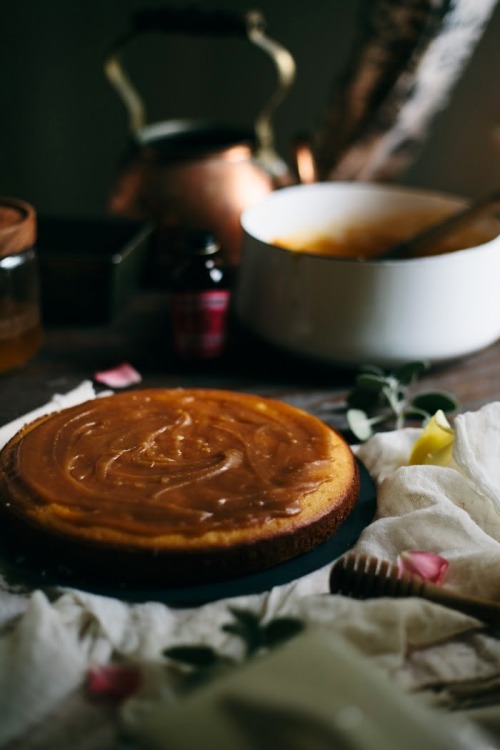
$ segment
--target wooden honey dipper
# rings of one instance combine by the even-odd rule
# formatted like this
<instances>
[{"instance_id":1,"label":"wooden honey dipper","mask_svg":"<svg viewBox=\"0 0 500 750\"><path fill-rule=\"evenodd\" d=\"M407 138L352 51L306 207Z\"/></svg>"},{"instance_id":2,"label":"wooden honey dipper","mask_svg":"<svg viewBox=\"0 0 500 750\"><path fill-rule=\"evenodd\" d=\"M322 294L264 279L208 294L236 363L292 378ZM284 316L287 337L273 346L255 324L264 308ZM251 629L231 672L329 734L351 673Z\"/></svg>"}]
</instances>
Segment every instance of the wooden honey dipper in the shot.
<instances>
[{"instance_id":1,"label":"wooden honey dipper","mask_svg":"<svg viewBox=\"0 0 500 750\"><path fill-rule=\"evenodd\" d=\"M329 580L331 593L340 594L354 598L365 599L383 597L420 597L458 611L489 624L500 624L500 604L460 594L424 580L418 576L404 572L400 573L397 566L373 556L351 553L340 557L332 567Z\"/></svg>"}]
</instances>

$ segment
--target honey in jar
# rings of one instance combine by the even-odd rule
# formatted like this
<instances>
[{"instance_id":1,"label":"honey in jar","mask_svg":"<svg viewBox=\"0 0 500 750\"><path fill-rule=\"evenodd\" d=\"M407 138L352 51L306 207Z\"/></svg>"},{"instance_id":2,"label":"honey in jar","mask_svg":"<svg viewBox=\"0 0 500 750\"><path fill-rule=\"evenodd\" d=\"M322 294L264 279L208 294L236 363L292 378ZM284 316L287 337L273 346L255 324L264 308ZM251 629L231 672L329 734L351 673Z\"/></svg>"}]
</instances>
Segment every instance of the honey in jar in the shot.
<instances>
[{"instance_id":1,"label":"honey in jar","mask_svg":"<svg viewBox=\"0 0 500 750\"><path fill-rule=\"evenodd\" d=\"M23 365L36 354L42 344L37 260L35 246L37 230L36 213L33 207L26 202L8 198L0 198L0 373L14 369Z\"/></svg>"}]
</instances>

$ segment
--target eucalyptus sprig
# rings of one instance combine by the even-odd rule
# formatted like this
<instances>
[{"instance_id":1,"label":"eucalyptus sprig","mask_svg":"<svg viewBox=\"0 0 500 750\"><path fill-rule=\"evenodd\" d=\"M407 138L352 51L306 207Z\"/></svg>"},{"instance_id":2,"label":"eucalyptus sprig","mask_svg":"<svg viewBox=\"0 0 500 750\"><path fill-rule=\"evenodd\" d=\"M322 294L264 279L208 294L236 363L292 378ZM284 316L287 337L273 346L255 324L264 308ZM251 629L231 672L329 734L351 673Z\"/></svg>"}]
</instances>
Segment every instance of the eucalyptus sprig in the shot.
<instances>
[{"instance_id":1,"label":"eucalyptus sprig","mask_svg":"<svg viewBox=\"0 0 500 750\"><path fill-rule=\"evenodd\" d=\"M233 620L222 625L221 629L225 632L235 636L242 641L243 649L243 659L239 660L222 653L210 646L193 644L173 646L164 650L163 654L183 669L187 669L185 687L189 689L216 677L259 653L264 652L288 640L299 633L305 627L300 620L290 617L278 617L265 624L258 615L251 610L234 607L230 607Z\"/></svg>"},{"instance_id":2,"label":"eucalyptus sprig","mask_svg":"<svg viewBox=\"0 0 500 750\"><path fill-rule=\"evenodd\" d=\"M365 441L378 429L383 425L387 428L401 429L409 419L424 425L436 411L441 410L445 413L453 411L457 408L457 402L450 394L439 391L428 391L410 395L410 388L428 367L427 362L417 361L404 364L391 371L385 371L380 367L369 365L362 367L356 378L355 387L348 393L346 417L349 427L356 438L361 441Z\"/></svg>"}]
</instances>

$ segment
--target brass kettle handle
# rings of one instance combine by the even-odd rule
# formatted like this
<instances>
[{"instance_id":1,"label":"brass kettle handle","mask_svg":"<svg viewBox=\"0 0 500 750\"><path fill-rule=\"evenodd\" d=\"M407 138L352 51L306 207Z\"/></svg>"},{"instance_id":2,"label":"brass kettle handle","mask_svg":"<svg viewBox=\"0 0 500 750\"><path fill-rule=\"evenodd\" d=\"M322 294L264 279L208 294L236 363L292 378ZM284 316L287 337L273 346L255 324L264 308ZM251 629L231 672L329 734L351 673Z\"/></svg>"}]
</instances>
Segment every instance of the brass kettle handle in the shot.
<instances>
[{"instance_id":1,"label":"brass kettle handle","mask_svg":"<svg viewBox=\"0 0 500 750\"><path fill-rule=\"evenodd\" d=\"M142 99L126 73L120 59L120 53L124 46L136 37L144 33L155 31L174 33L186 33L197 35L239 36L247 39L268 54L273 60L277 74L277 87L256 118L254 128L257 142L256 157L265 166L270 166L277 159L274 149L274 135L271 122L273 114L293 83L296 69L295 62L289 51L265 33L265 19L260 11L254 10L243 12L219 9L208 9L195 6L191 7L164 6L159 8L142 9L131 16L131 29L116 40L105 58L104 69L106 76L122 100L128 112L130 130L136 135L146 124L146 110Z\"/></svg>"}]
</instances>

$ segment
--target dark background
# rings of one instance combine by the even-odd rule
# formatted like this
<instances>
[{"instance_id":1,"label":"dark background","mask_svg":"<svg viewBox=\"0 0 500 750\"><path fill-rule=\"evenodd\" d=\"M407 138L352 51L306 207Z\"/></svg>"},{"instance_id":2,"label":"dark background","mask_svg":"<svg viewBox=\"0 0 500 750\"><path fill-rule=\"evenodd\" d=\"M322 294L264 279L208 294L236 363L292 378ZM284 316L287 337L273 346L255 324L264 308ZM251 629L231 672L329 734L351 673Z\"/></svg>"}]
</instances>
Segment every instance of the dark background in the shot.
<instances>
[{"instance_id":1,"label":"dark background","mask_svg":"<svg viewBox=\"0 0 500 750\"><path fill-rule=\"evenodd\" d=\"M0 194L18 197L33 202L41 213L93 216L103 212L111 179L127 139L127 123L124 108L104 77L101 61L108 46L127 26L128 17L135 8L160 4L139 0L21 0L2 4L0 27ZM245 41L178 37L157 34L135 41L125 58L126 66L146 101L150 121L187 117L207 117L248 126L274 86L274 70L268 58ZM472 198L498 185L500 174L500 8L498 4L486 31L455 88L446 109L438 115L421 155L400 181L410 184L446 190ZM263 0L255 5L238 0L219 2L218 7L262 9L268 22L268 33L288 47L296 59L298 71L295 86L275 117L277 144L281 155L288 160L291 141L296 133L314 128L322 114L331 89L346 60L357 26L358 0Z\"/></svg>"}]
</instances>

